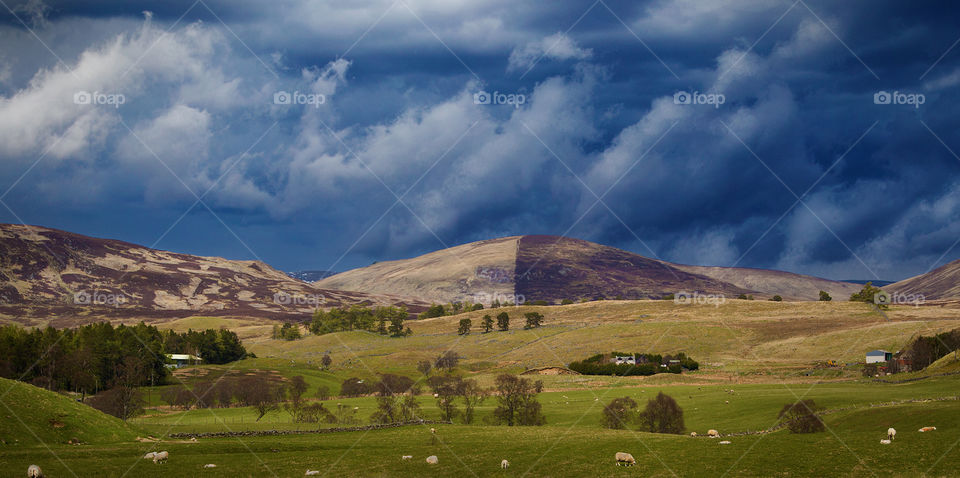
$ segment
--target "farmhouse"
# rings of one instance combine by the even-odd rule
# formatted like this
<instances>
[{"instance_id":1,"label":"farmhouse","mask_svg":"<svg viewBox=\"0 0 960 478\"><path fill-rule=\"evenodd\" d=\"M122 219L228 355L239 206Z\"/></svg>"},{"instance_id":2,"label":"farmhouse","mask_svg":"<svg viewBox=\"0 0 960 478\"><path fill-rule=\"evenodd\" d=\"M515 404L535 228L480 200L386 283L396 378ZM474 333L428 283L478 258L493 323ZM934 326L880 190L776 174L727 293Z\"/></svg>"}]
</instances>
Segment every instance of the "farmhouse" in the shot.
<instances>
[{"instance_id":1,"label":"farmhouse","mask_svg":"<svg viewBox=\"0 0 960 478\"><path fill-rule=\"evenodd\" d=\"M189 365L198 364L202 363L202 359L197 356L189 354L166 354L166 356L172 363L165 364L169 368L178 368Z\"/></svg>"},{"instance_id":2,"label":"farmhouse","mask_svg":"<svg viewBox=\"0 0 960 478\"><path fill-rule=\"evenodd\" d=\"M882 350L873 350L866 354L866 364L875 363L880 363L887 362L893 359L893 353Z\"/></svg>"},{"instance_id":3,"label":"farmhouse","mask_svg":"<svg viewBox=\"0 0 960 478\"><path fill-rule=\"evenodd\" d=\"M636 360L634 356L616 356L613 361L618 365L623 364L627 364L636 365Z\"/></svg>"}]
</instances>

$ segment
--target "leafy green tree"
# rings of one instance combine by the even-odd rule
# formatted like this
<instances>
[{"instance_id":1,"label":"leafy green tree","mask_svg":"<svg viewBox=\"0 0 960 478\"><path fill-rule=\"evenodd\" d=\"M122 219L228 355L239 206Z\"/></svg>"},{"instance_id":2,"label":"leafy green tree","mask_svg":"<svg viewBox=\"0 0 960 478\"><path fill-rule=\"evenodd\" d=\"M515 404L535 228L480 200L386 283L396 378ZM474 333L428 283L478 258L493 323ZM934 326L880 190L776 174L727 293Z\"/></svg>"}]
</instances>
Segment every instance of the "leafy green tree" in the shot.
<instances>
[{"instance_id":1,"label":"leafy green tree","mask_svg":"<svg viewBox=\"0 0 960 478\"><path fill-rule=\"evenodd\" d=\"M459 323L458 332L459 335L467 335L470 333L470 329L473 322L468 318L463 318L465 319L460 319Z\"/></svg>"},{"instance_id":2,"label":"leafy green tree","mask_svg":"<svg viewBox=\"0 0 960 478\"><path fill-rule=\"evenodd\" d=\"M497 315L497 326L500 331L509 331L509 324L510 318L507 312L502 312Z\"/></svg>"},{"instance_id":3,"label":"leafy green tree","mask_svg":"<svg viewBox=\"0 0 960 478\"><path fill-rule=\"evenodd\" d=\"M783 300L781 296L779 295L775 295L769 300L773 301L780 302Z\"/></svg>"},{"instance_id":4,"label":"leafy green tree","mask_svg":"<svg viewBox=\"0 0 960 478\"><path fill-rule=\"evenodd\" d=\"M821 290L820 292L819 290L819 301L824 301L824 302L833 300L832 299L832 297L825 291Z\"/></svg>"},{"instance_id":5,"label":"leafy green tree","mask_svg":"<svg viewBox=\"0 0 960 478\"><path fill-rule=\"evenodd\" d=\"M494 323L493 318L488 314L483 317L481 326L484 333L488 333L492 331Z\"/></svg>"},{"instance_id":6,"label":"leafy green tree","mask_svg":"<svg viewBox=\"0 0 960 478\"><path fill-rule=\"evenodd\" d=\"M544 318L542 314L535 312L529 312L524 314L526 321L524 328L529 329L537 328L541 326Z\"/></svg>"},{"instance_id":7,"label":"leafy green tree","mask_svg":"<svg viewBox=\"0 0 960 478\"><path fill-rule=\"evenodd\" d=\"M573 301L570 299L563 299L560 304L563 305L568 305L573 304Z\"/></svg>"},{"instance_id":8,"label":"leafy green tree","mask_svg":"<svg viewBox=\"0 0 960 478\"><path fill-rule=\"evenodd\" d=\"M850 301L864 302L874 304L881 308L886 308L887 305L884 299L887 297L881 288L873 286L871 282L867 282L860 291L851 295Z\"/></svg>"},{"instance_id":9,"label":"leafy green tree","mask_svg":"<svg viewBox=\"0 0 960 478\"><path fill-rule=\"evenodd\" d=\"M441 317L447 315L444 306L441 304L432 304L426 311L422 312L419 316L421 318L430 318Z\"/></svg>"}]
</instances>

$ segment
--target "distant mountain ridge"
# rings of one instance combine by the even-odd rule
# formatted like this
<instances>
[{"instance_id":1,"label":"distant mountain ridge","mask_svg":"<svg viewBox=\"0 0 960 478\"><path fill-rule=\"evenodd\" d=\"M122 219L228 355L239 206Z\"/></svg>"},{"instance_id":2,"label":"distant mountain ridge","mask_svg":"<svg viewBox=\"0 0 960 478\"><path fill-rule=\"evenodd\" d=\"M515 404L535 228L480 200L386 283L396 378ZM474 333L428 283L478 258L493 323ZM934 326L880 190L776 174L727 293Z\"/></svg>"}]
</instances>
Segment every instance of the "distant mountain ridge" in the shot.
<instances>
[{"instance_id":1,"label":"distant mountain ridge","mask_svg":"<svg viewBox=\"0 0 960 478\"><path fill-rule=\"evenodd\" d=\"M408 259L382 262L366 267L340 273L317 282L320 287L376 293L390 292L434 302L466 301L488 301L497 296L550 301L593 299L656 299L672 294L717 294L732 299L742 294L764 299L779 294L786 300L818 300L820 290L825 290L835 298L844 300L860 289L858 285L786 272L758 269L688 266L649 258L619 249L573 238L537 235L493 239L466 244Z\"/></svg>"},{"instance_id":2,"label":"distant mountain ridge","mask_svg":"<svg viewBox=\"0 0 960 478\"><path fill-rule=\"evenodd\" d=\"M241 316L286 319L304 319L318 307L344 306L354 304L389 304L406 305L415 311L427 304L394 296L325 289L294 279L262 262L195 256L153 249L121 241L95 238L44 227L0 224L0 318L22 322L56 320L64 323L88 318L181 317L195 315Z\"/></svg>"},{"instance_id":3,"label":"distant mountain ridge","mask_svg":"<svg viewBox=\"0 0 960 478\"><path fill-rule=\"evenodd\" d=\"M929 272L891 284L884 288L887 292L899 294L914 295L922 294L925 300L960 300L960 260L955 260Z\"/></svg>"},{"instance_id":4,"label":"distant mountain ridge","mask_svg":"<svg viewBox=\"0 0 960 478\"><path fill-rule=\"evenodd\" d=\"M306 282L314 282L336 274L336 272L323 270L304 270L300 271L286 272L289 277Z\"/></svg>"}]
</instances>

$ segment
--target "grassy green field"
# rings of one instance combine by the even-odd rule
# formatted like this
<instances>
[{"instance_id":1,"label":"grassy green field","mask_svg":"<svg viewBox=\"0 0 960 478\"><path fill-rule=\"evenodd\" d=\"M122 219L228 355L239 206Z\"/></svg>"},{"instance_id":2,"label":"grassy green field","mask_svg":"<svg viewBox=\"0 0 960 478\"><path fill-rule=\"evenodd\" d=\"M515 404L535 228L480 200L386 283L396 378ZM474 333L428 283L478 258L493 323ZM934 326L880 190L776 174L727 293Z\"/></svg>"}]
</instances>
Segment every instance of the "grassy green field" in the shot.
<instances>
[{"instance_id":1,"label":"grassy green field","mask_svg":"<svg viewBox=\"0 0 960 478\"><path fill-rule=\"evenodd\" d=\"M960 476L960 400L960 363L947 357L926 371L880 378L891 383L861 378L858 366L822 367L822 361L858 362L870 348L899 349L915 335L960 327L960 310L935 307L893 307L883 315L862 304L732 301L719 307L678 305L664 301L610 301L555 307L509 308L515 331L459 336L455 332L458 319L470 316L477 324L484 311L410 323L414 336L396 339L363 332L343 332L288 342L268 338L272 324L241 319L194 317L161 324L173 329L230 327L259 358L178 370L175 382L212 381L225 374L265 372L282 377L305 376L310 396L322 385L336 393L346 377L374 378L377 373L397 373L420 379L415 363L452 349L465 357L458 372L489 387L498 373L519 372L533 366L556 365L615 349L666 353L684 350L701 363L701 370L681 375L662 374L649 377L541 376L546 390L539 397L548 423L541 427L506 427L484 424L496 403L490 398L478 409L476 424L438 425L438 441L432 441L428 426L415 425L385 430L232 438L173 439L170 434L258 430L313 430L319 425L295 424L284 410L269 412L260 422L250 408L171 410L158 397L165 386L148 388L148 413L125 424L67 398L24 384L0 380L0 476L22 476L30 463L41 464L48 476L303 476L306 469L319 470L323 476L812 476ZM686 436L603 429L600 424L602 406L614 398L628 396L643 404L661 391L675 398L684 410ZM801 398L812 399L825 410L826 432L799 436L782 430L766 434L736 435L773 427L780 408ZM326 399L327 409L357 409L356 417L365 425L376 406L372 397ZM544 328L519 330L520 316L533 309L547 316ZM144 452L163 449L171 452L170 463L158 466L141 458ZM438 419L439 412L431 395L419 397L423 419ZM613 454L618 451L631 452L639 462L635 468L614 467ZM716 428L732 443L688 435L692 430L701 434ZM890 426L900 431L892 445L879 444ZM327 352L335 359L331 370L320 370L319 359ZM423 462L427 455L438 455L441 464L432 467ZM149 435L161 438L159 443L134 440ZM937 426L936 432L918 433L922 426ZM512 463L507 471L498 467L504 457ZM74 437L83 445L65 444Z\"/></svg>"}]
</instances>

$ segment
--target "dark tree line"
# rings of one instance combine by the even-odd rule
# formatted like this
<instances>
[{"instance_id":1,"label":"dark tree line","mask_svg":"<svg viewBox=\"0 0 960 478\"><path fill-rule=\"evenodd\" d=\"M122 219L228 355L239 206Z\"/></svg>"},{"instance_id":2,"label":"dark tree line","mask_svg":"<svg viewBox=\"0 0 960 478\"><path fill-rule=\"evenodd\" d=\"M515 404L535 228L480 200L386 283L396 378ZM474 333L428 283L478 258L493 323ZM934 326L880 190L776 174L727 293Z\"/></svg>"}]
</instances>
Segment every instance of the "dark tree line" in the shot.
<instances>
[{"instance_id":1,"label":"dark tree line","mask_svg":"<svg viewBox=\"0 0 960 478\"><path fill-rule=\"evenodd\" d=\"M683 352L679 352L675 356L655 354L613 352L609 354L598 354L581 361L576 361L569 364L570 369L586 375L646 376L662 373L671 373L680 374L684 370L698 370L700 364L689 357ZM636 364L617 364L611 361L614 356L631 356L635 358Z\"/></svg>"},{"instance_id":2,"label":"dark tree line","mask_svg":"<svg viewBox=\"0 0 960 478\"><path fill-rule=\"evenodd\" d=\"M391 306L370 308L358 305L354 305L346 309L336 308L326 311L320 309L316 310L309 326L310 332L318 335L342 331L359 330L364 330L394 337L401 337L413 334L409 328L404 328L404 321L408 319L409 313L405 307L395 307Z\"/></svg>"},{"instance_id":3,"label":"dark tree line","mask_svg":"<svg viewBox=\"0 0 960 478\"><path fill-rule=\"evenodd\" d=\"M0 326L0 376L25 381L54 391L74 391L86 395L113 387L122 378L123 383L132 387L165 383L168 376L165 353L186 353L200 356L206 363L225 363L243 358L246 351L235 333L227 330L209 330L180 333L168 330L163 331L143 323L134 326L118 325L102 322L74 328L57 329L50 327L39 329L28 329L14 325Z\"/></svg>"}]
</instances>

